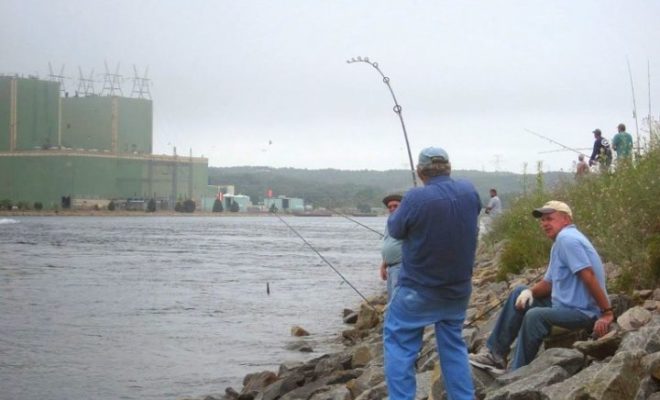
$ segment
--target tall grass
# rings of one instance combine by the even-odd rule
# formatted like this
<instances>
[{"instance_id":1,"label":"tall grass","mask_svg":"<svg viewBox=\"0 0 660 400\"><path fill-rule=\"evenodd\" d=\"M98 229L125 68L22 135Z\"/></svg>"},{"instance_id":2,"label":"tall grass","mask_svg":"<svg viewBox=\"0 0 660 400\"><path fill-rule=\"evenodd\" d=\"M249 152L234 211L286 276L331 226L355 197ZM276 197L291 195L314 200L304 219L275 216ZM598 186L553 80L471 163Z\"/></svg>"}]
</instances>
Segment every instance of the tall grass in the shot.
<instances>
[{"instance_id":1,"label":"tall grass","mask_svg":"<svg viewBox=\"0 0 660 400\"><path fill-rule=\"evenodd\" d=\"M547 265L551 243L540 230L538 223L531 215L531 210L550 200L564 201L572 207L575 224L592 242L605 262L611 262L619 266L621 271L616 281L610 283L616 289L627 291L633 288L655 288L660 281L660 177L660 147L655 147L637 159L635 165L619 165L612 174L593 174L576 182L567 182L552 190L544 190L542 183L537 181L536 190L516 199L507 212L496 221L491 232L485 238L488 244L506 240L501 256L499 278L504 279L508 273L517 273L526 268Z\"/></svg>"}]
</instances>

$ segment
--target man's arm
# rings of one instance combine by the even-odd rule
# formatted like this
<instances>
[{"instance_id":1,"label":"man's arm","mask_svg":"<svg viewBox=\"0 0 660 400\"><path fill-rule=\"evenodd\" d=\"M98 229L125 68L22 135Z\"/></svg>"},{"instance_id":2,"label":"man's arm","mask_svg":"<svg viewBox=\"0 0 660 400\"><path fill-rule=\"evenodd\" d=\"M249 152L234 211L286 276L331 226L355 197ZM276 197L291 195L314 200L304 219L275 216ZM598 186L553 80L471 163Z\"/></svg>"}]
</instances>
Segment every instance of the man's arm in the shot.
<instances>
[{"instance_id":1,"label":"man's arm","mask_svg":"<svg viewBox=\"0 0 660 400\"><path fill-rule=\"evenodd\" d=\"M614 321L614 314L610 305L609 300L600 286L591 267L587 267L579 271L578 270L578 275L585 285L587 289L594 299L601 310L604 310L600 317L596 322L594 326L594 331L598 337L605 335L609 330L609 325Z\"/></svg>"},{"instance_id":2,"label":"man's arm","mask_svg":"<svg viewBox=\"0 0 660 400\"><path fill-rule=\"evenodd\" d=\"M382 280L387 280L387 265L385 261L382 261L379 272L380 276Z\"/></svg>"},{"instance_id":3,"label":"man's arm","mask_svg":"<svg viewBox=\"0 0 660 400\"><path fill-rule=\"evenodd\" d=\"M546 280L542 280L537 283L531 288L532 294L534 298L543 298L548 297L551 295L552 289L552 284Z\"/></svg>"},{"instance_id":4,"label":"man's arm","mask_svg":"<svg viewBox=\"0 0 660 400\"><path fill-rule=\"evenodd\" d=\"M515 307L520 310L524 309L532 304L534 298L542 298L549 297L552 289L552 284L548 281L542 280L537 283L530 289L526 289L522 291L518 297L515 302Z\"/></svg>"}]
</instances>

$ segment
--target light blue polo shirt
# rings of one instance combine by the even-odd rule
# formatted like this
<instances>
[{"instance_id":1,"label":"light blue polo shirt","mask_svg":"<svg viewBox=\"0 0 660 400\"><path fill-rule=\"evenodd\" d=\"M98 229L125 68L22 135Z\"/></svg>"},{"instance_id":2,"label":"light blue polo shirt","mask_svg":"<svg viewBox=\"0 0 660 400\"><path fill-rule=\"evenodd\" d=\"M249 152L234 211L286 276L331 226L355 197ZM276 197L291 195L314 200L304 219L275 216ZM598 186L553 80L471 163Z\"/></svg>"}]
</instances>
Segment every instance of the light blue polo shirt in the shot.
<instances>
[{"instance_id":1,"label":"light blue polo shirt","mask_svg":"<svg viewBox=\"0 0 660 400\"><path fill-rule=\"evenodd\" d=\"M592 267L597 281L607 297L604 269L600 258L591 242L572 224L563 228L557 236L551 250L549 266L544 279L552 284L552 306L576 309L591 317L596 317L600 315L600 308L577 273L587 267Z\"/></svg>"}]
</instances>

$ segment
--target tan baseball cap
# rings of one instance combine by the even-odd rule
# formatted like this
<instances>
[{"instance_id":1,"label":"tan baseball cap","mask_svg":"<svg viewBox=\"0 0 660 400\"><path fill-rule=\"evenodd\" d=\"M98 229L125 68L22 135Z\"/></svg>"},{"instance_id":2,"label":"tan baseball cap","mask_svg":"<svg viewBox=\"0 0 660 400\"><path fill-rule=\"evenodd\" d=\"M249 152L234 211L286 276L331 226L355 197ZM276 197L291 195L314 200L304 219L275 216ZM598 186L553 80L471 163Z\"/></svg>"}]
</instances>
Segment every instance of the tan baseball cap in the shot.
<instances>
[{"instance_id":1,"label":"tan baseball cap","mask_svg":"<svg viewBox=\"0 0 660 400\"><path fill-rule=\"evenodd\" d=\"M534 209L531 214L536 218L540 218L542 215L557 212L557 211L567 213L572 219L572 211L569 206L565 203L560 201L553 200L546 203L542 207Z\"/></svg>"}]
</instances>

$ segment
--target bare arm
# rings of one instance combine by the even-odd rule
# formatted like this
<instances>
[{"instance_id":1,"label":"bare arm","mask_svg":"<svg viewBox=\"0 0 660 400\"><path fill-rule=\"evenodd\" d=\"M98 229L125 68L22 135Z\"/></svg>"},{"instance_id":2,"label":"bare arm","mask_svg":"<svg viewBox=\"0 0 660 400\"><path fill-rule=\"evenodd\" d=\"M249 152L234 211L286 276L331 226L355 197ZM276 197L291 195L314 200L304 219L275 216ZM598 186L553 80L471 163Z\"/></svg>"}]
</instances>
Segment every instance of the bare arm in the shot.
<instances>
[{"instance_id":1,"label":"bare arm","mask_svg":"<svg viewBox=\"0 0 660 400\"><path fill-rule=\"evenodd\" d=\"M578 275L585 285L587 289L594 299L601 310L609 310L602 313L600 317L596 322L594 326L594 331L598 337L605 335L609 330L609 325L614 321L614 315L610 306L609 300L600 286L591 267L587 267L578 272Z\"/></svg>"},{"instance_id":2,"label":"bare arm","mask_svg":"<svg viewBox=\"0 0 660 400\"><path fill-rule=\"evenodd\" d=\"M381 279L383 280L387 280L387 263L386 265L385 261L382 261L380 268L380 271L379 271Z\"/></svg>"},{"instance_id":3,"label":"bare arm","mask_svg":"<svg viewBox=\"0 0 660 400\"><path fill-rule=\"evenodd\" d=\"M532 294L534 298L542 298L549 297L551 294L552 290L552 286L550 282L543 280L542 280L537 283L531 288Z\"/></svg>"}]
</instances>

